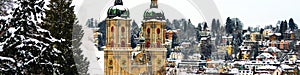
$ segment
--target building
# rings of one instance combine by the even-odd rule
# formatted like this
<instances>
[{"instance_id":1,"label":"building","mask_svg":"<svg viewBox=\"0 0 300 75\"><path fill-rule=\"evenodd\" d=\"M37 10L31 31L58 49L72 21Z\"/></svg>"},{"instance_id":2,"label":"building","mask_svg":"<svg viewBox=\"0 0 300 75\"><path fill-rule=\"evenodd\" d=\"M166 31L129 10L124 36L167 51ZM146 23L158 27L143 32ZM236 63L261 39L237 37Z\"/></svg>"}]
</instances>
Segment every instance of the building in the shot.
<instances>
[{"instance_id":1,"label":"building","mask_svg":"<svg viewBox=\"0 0 300 75\"><path fill-rule=\"evenodd\" d=\"M104 67L105 67L104 71L106 75L118 75L122 74L123 75L127 75L131 74L131 59L130 57L132 49L130 45L130 35L131 20L129 14L129 10L123 6L123 4L122 0L115 0L114 6L112 6L108 9L106 21L106 46L104 49Z\"/></svg>"},{"instance_id":2,"label":"building","mask_svg":"<svg viewBox=\"0 0 300 75\"><path fill-rule=\"evenodd\" d=\"M261 34L257 32L253 33L251 33L250 36L250 40L253 41L261 41L262 39L261 38Z\"/></svg>"},{"instance_id":3,"label":"building","mask_svg":"<svg viewBox=\"0 0 300 75\"><path fill-rule=\"evenodd\" d=\"M166 23L163 11L158 9L157 0L151 0L151 4L149 9L144 12L144 18L142 26L142 30L140 34L140 44L134 49L131 48L131 34L130 30L131 25L131 21L128 9L123 6L123 0L115 0L114 6L112 6L108 9L106 21L106 46L104 49L104 59L105 67L104 71L106 75L134 75L139 74L156 75L160 75L165 74L166 58L166 52L167 50L164 45L165 41L166 30Z\"/></svg>"},{"instance_id":4,"label":"building","mask_svg":"<svg viewBox=\"0 0 300 75\"><path fill-rule=\"evenodd\" d=\"M163 73L163 69L165 69L166 65L166 54L167 50L164 45L166 40L166 22L164 14L164 12L158 8L158 1L156 0L151 0L151 3L150 8L145 11L143 16L144 16L142 23L142 34L144 38L145 36L145 51L148 52L149 52L150 56L149 63L151 63L151 70L146 70L149 71L151 75L152 74L157 75Z\"/></svg>"}]
</instances>

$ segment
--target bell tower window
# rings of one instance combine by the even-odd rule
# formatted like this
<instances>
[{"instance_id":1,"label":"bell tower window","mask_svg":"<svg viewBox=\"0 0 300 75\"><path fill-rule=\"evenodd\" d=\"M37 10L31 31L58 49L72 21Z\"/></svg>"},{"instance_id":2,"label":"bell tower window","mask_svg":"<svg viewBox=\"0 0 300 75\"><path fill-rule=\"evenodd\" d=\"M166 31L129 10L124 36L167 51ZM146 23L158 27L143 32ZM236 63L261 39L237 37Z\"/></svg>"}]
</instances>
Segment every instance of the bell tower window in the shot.
<instances>
[{"instance_id":1,"label":"bell tower window","mask_svg":"<svg viewBox=\"0 0 300 75\"><path fill-rule=\"evenodd\" d=\"M121 47L125 47L125 42L123 40L121 43Z\"/></svg>"},{"instance_id":2,"label":"bell tower window","mask_svg":"<svg viewBox=\"0 0 300 75\"><path fill-rule=\"evenodd\" d=\"M124 36L125 28L126 27L122 27L121 30L122 35L121 33L122 37Z\"/></svg>"},{"instance_id":3,"label":"bell tower window","mask_svg":"<svg viewBox=\"0 0 300 75\"><path fill-rule=\"evenodd\" d=\"M150 28L148 28L147 31L148 34L150 34Z\"/></svg>"},{"instance_id":4,"label":"bell tower window","mask_svg":"<svg viewBox=\"0 0 300 75\"><path fill-rule=\"evenodd\" d=\"M150 37L150 28L148 28L147 31L147 37Z\"/></svg>"},{"instance_id":5,"label":"bell tower window","mask_svg":"<svg viewBox=\"0 0 300 75\"><path fill-rule=\"evenodd\" d=\"M114 27L111 27L111 32L114 32Z\"/></svg>"},{"instance_id":6,"label":"bell tower window","mask_svg":"<svg viewBox=\"0 0 300 75\"><path fill-rule=\"evenodd\" d=\"M160 28L157 29L157 34L160 34Z\"/></svg>"}]
</instances>

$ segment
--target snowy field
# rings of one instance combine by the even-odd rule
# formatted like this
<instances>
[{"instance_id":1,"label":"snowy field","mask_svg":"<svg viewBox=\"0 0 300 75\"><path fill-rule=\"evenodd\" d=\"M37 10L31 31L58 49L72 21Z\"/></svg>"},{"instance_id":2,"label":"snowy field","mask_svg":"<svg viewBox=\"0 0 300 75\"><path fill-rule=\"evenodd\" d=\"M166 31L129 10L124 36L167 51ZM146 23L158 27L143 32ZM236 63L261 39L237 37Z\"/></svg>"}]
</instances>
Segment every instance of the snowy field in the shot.
<instances>
[{"instance_id":1,"label":"snowy field","mask_svg":"<svg viewBox=\"0 0 300 75\"><path fill-rule=\"evenodd\" d=\"M94 43L93 42L93 33L92 29L87 28L89 27L83 26L84 34L83 38L82 39L82 43L81 48L83 51L84 56L87 57L87 58L90 63L88 73L92 75L104 75L104 52L102 51L98 51ZM98 57L101 59L97 60L97 58Z\"/></svg>"}]
</instances>

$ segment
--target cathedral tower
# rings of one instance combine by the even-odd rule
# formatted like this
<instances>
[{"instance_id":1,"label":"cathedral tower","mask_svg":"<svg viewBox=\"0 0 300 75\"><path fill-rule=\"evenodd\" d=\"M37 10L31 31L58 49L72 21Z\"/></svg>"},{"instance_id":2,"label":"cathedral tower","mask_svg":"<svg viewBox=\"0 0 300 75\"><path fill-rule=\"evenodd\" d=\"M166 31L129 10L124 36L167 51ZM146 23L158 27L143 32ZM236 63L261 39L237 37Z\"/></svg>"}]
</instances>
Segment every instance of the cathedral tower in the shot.
<instances>
[{"instance_id":1,"label":"cathedral tower","mask_svg":"<svg viewBox=\"0 0 300 75\"><path fill-rule=\"evenodd\" d=\"M151 63L152 69L153 70L151 70L154 75L157 75L163 73L165 68L166 62L166 53L167 49L164 47L166 31L166 23L164 13L162 10L158 9L158 5L157 0L151 0L151 4L149 9L147 9L144 13L144 18L142 24L142 28L143 34L145 38L145 45L146 49L145 50L150 54L151 58L149 62Z\"/></svg>"},{"instance_id":2,"label":"cathedral tower","mask_svg":"<svg viewBox=\"0 0 300 75\"><path fill-rule=\"evenodd\" d=\"M115 0L114 6L112 6L108 9L106 21L106 47L104 50L104 68L105 75L128 75L130 74L130 70L131 52L132 51L130 41L131 33L130 35L131 20L129 15L129 11L127 8L123 7L123 3L122 0Z\"/></svg>"}]
</instances>

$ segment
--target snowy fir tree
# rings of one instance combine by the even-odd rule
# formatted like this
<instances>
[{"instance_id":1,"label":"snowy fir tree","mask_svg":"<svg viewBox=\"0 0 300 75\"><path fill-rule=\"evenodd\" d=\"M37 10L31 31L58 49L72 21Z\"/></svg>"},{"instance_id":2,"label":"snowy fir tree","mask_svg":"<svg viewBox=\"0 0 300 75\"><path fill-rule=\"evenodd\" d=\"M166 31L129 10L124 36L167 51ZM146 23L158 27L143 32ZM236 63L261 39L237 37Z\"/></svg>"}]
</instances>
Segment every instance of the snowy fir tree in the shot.
<instances>
[{"instance_id":1,"label":"snowy fir tree","mask_svg":"<svg viewBox=\"0 0 300 75\"><path fill-rule=\"evenodd\" d=\"M139 36L140 29L135 21L133 20L131 27L131 47L134 48L136 47L139 41L136 39L140 37Z\"/></svg>"},{"instance_id":2,"label":"snowy fir tree","mask_svg":"<svg viewBox=\"0 0 300 75\"><path fill-rule=\"evenodd\" d=\"M6 27L8 29L4 31L0 38L0 73L3 74L60 74L60 72L58 68L63 66L61 64L57 63L59 59L64 59L64 57L62 57L62 51L58 50L56 45L60 45L65 40L63 39L58 40L53 37L52 37L50 32L38 26L42 22L41 18L43 17L43 7L45 2L42 0L19 0L16 2L17 8L14 9L12 14L11 14L13 18L9 19L8 18L8 23L4 23Z\"/></svg>"},{"instance_id":3,"label":"snowy fir tree","mask_svg":"<svg viewBox=\"0 0 300 75\"><path fill-rule=\"evenodd\" d=\"M50 2L48 6L47 4L48 9L45 10L45 15L47 16L43 19L43 23L44 23L41 27L46 29L50 31L54 38L66 39L64 40L66 41L59 45L56 46L60 47L58 49L62 50L63 56L66 58L57 62L60 63L60 64L65 67L61 67L60 69L63 74L84 74L88 71L84 70L78 70L77 72L77 68L82 69L88 69L85 67L88 67L88 61L87 63L86 59L78 59L79 58L83 58L83 55L81 55L81 51L79 51L80 49L78 48L80 44L73 46L72 45L73 40L72 39L72 31L77 32L79 31L75 30L72 29L74 29L73 26L75 26L79 23L78 22L74 13L74 6L71 5L72 1L73 0L50 0ZM75 59L77 59L76 61L81 61L76 65ZM80 33L76 33L77 35L81 35ZM72 49L75 50L73 53ZM78 40L81 40L79 39L75 38ZM75 56L75 57L72 56L76 55ZM80 66L77 65L80 64ZM79 28L74 28L77 29Z\"/></svg>"},{"instance_id":4,"label":"snowy fir tree","mask_svg":"<svg viewBox=\"0 0 300 75\"><path fill-rule=\"evenodd\" d=\"M98 35L98 49L101 50L101 47L104 46L105 46L106 42L106 21L104 20L102 21L99 23L98 22L99 31L100 35Z\"/></svg>"},{"instance_id":5,"label":"snowy fir tree","mask_svg":"<svg viewBox=\"0 0 300 75\"><path fill-rule=\"evenodd\" d=\"M74 6L71 6L72 1L68 0L64 1L58 0L51 0L48 8L44 8L45 2L44 0L19 0L13 5L17 5L9 16L12 16L9 18L3 19L2 15L0 23L1 24L0 37L0 74L70 74L74 75L81 74L85 75L89 73L87 73L89 63L86 58L82 55L82 51L79 47L81 44L80 40L81 40L83 34L82 27L77 24L76 17L74 13ZM75 38L72 38L73 25L75 30L74 34ZM79 63L75 63L74 59ZM74 45L71 44L74 43Z\"/></svg>"},{"instance_id":6,"label":"snowy fir tree","mask_svg":"<svg viewBox=\"0 0 300 75\"><path fill-rule=\"evenodd\" d=\"M76 63L75 64L77 68L78 74L81 75L88 75L87 70L88 72L89 62L87 60L87 58L83 56L81 48L79 48L82 43L81 40L84 34L82 28L82 26L78 25L74 25L73 29L72 42L72 49L74 53L74 59Z\"/></svg>"},{"instance_id":7,"label":"snowy fir tree","mask_svg":"<svg viewBox=\"0 0 300 75\"><path fill-rule=\"evenodd\" d=\"M4 31L6 31L8 28L5 23L7 22L5 21L9 18L11 18L11 15L8 14L12 12L12 10L14 2L13 0L1 0L0 3L0 36L3 35Z\"/></svg>"}]
</instances>

